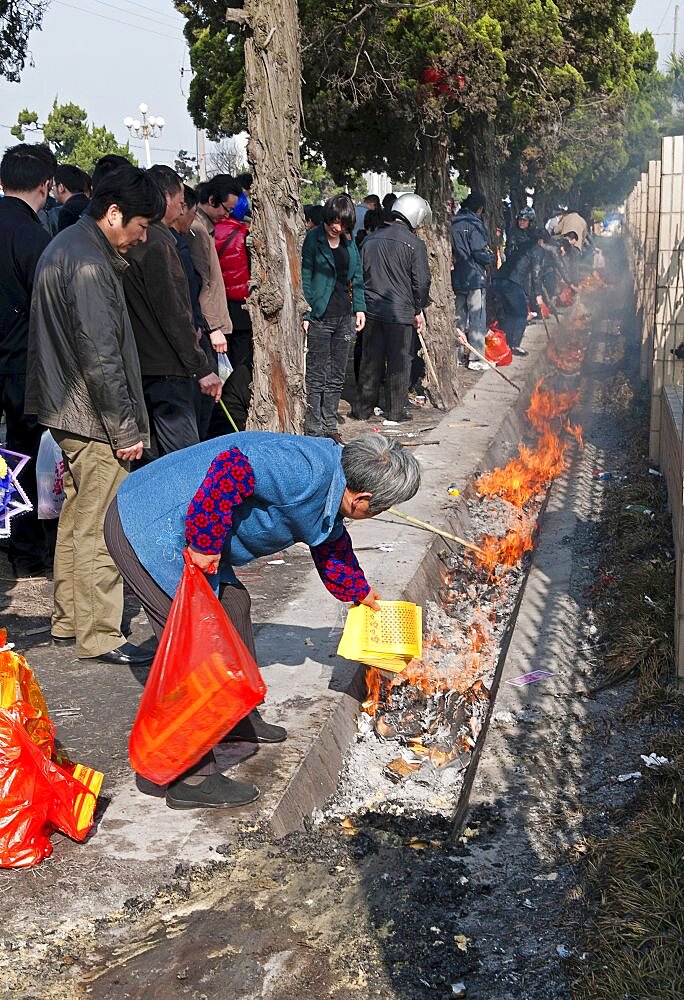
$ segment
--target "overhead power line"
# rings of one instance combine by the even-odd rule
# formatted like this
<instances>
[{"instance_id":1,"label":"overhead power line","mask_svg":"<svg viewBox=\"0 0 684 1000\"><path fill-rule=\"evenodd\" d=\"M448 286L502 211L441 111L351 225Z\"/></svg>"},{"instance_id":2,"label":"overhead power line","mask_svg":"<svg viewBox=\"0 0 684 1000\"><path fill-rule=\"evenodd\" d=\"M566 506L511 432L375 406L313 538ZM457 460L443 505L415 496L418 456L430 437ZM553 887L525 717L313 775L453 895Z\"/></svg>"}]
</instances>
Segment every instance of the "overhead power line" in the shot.
<instances>
[{"instance_id":1,"label":"overhead power line","mask_svg":"<svg viewBox=\"0 0 684 1000\"><path fill-rule=\"evenodd\" d=\"M138 31L147 33L176 42L179 40L179 35L164 34L151 28L141 25L137 25L130 21L125 21L91 10L82 7L78 7L63 0L54 0L54 4L76 11L80 14L86 14L134 29Z\"/></svg>"}]
</instances>

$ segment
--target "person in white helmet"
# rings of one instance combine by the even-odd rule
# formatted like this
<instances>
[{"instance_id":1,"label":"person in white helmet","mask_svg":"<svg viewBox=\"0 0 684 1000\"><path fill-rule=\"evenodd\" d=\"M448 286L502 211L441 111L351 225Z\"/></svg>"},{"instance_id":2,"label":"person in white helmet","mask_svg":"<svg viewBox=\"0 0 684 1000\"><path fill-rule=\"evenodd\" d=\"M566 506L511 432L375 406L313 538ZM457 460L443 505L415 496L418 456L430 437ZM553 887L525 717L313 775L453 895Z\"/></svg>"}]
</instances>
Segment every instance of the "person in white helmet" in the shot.
<instances>
[{"instance_id":1,"label":"person in white helmet","mask_svg":"<svg viewBox=\"0 0 684 1000\"><path fill-rule=\"evenodd\" d=\"M361 251L367 313L359 378L357 402L352 415L361 420L369 419L377 403L381 383L384 375L388 419L397 422L411 419L406 410L410 382L413 338L415 329L421 330L424 321L422 313L428 303L431 277L425 244L415 234L415 229L432 222L432 214L429 204L417 194L404 194L395 201L391 211L391 222L374 231L364 240Z\"/></svg>"}]
</instances>

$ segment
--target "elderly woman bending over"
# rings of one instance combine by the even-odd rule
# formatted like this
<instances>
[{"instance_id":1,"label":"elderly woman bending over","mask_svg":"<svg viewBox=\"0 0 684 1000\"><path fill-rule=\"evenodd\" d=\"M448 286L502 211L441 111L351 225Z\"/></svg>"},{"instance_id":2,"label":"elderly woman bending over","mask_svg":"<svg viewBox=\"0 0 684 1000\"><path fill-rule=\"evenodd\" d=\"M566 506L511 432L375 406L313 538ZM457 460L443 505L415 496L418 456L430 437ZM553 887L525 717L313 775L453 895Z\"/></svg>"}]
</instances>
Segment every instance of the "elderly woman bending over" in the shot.
<instances>
[{"instance_id":1,"label":"elderly woman bending over","mask_svg":"<svg viewBox=\"0 0 684 1000\"><path fill-rule=\"evenodd\" d=\"M328 439L257 432L243 432L213 439L165 456L128 476L123 482L105 520L105 541L119 570L144 607L155 634L160 638L183 570L183 549L187 546L192 561L209 576L218 591L219 600L251 654L256 658L249 595L232 568L278 552L299 541L308 544L319 576L327 590L340 601L363 603L374 609L379 595L370 587L356 559L343 519L364 520L416 495L421 474L415 457L381 434L369 433L341 448ZM212 751L200 763L169 786L165 801L173 808L240 806L255 799L260 791L253 785L234 781L218 773ZM273 743L285 740L285 728L266 723L255 709L223 738Z\"/></svg>"}]
</instances>

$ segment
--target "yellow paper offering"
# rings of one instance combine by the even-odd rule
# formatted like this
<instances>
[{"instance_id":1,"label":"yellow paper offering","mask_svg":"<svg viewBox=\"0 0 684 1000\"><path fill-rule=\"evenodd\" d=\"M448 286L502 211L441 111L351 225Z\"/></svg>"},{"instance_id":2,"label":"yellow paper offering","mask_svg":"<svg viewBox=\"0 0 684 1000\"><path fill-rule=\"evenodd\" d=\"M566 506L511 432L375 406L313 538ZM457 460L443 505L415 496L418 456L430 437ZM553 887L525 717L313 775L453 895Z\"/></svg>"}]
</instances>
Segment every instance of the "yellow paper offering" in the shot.
<instances>
[{"instance_id":1,"label":"yellow paper offering","mask_svg":"<svg viewBox=\"0 0 684 1000\"><path fill-rule=\"evenodd\" d=\"M422 656L422 608L409 602L393 601L379 601L380 610L376 612L364 605L353 606L349 611L337 653L348 659L359 661L371 666L397 673L402 671L411 660Z\"/></svg>"}]
</instances>

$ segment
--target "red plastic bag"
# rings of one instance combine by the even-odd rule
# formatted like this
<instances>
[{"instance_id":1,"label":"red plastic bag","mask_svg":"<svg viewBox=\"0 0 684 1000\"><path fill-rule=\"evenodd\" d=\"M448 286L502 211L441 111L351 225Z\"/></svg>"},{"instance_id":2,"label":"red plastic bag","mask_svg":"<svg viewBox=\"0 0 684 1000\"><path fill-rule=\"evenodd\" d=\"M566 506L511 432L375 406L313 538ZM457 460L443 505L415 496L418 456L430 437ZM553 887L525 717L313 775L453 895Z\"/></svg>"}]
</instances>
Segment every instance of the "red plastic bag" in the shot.
<instances>
[{"instance_id":1,"label":"red plastic bag","mask_svg":"<svg viewBox=\"0 0 684 1000\"><path fill-rule=\"evenodd\" d=\"M266 688L256 664L212 590L205 576L191 561L185 551L185 567L145 688L129 740L129 758L134 771L157 784L166 784L198 762L231 728L264 699Z\"/></svg>"},{"instance_id":2,"label":"red plastic bag","mask_svg":"<svg viewBox=\"0 0 684 1000\"><path fill-rule=\"evenodd\" d=\"M485 355L487 360L501 367L506 366L512 363L512 352L506 341L505 332L494 322L490 326L485 339Z\"/></svg>"},{"instance_id":3,"label":"red plastic bag","mask_svg":"<svg viewBox=\"0 0 684 1000\"><path fill-rule=\"evenodd\" d=\"M21 868L36 864L52 854L51 833L58 830L81 842L90 828L103 775L78 765L62 766L48 757L43 749L34 743L27 729L27 724L37 716L36 709L27 703L18 701L9 709L0 709L0 867Z\"/></svg>"}]
</instances>

